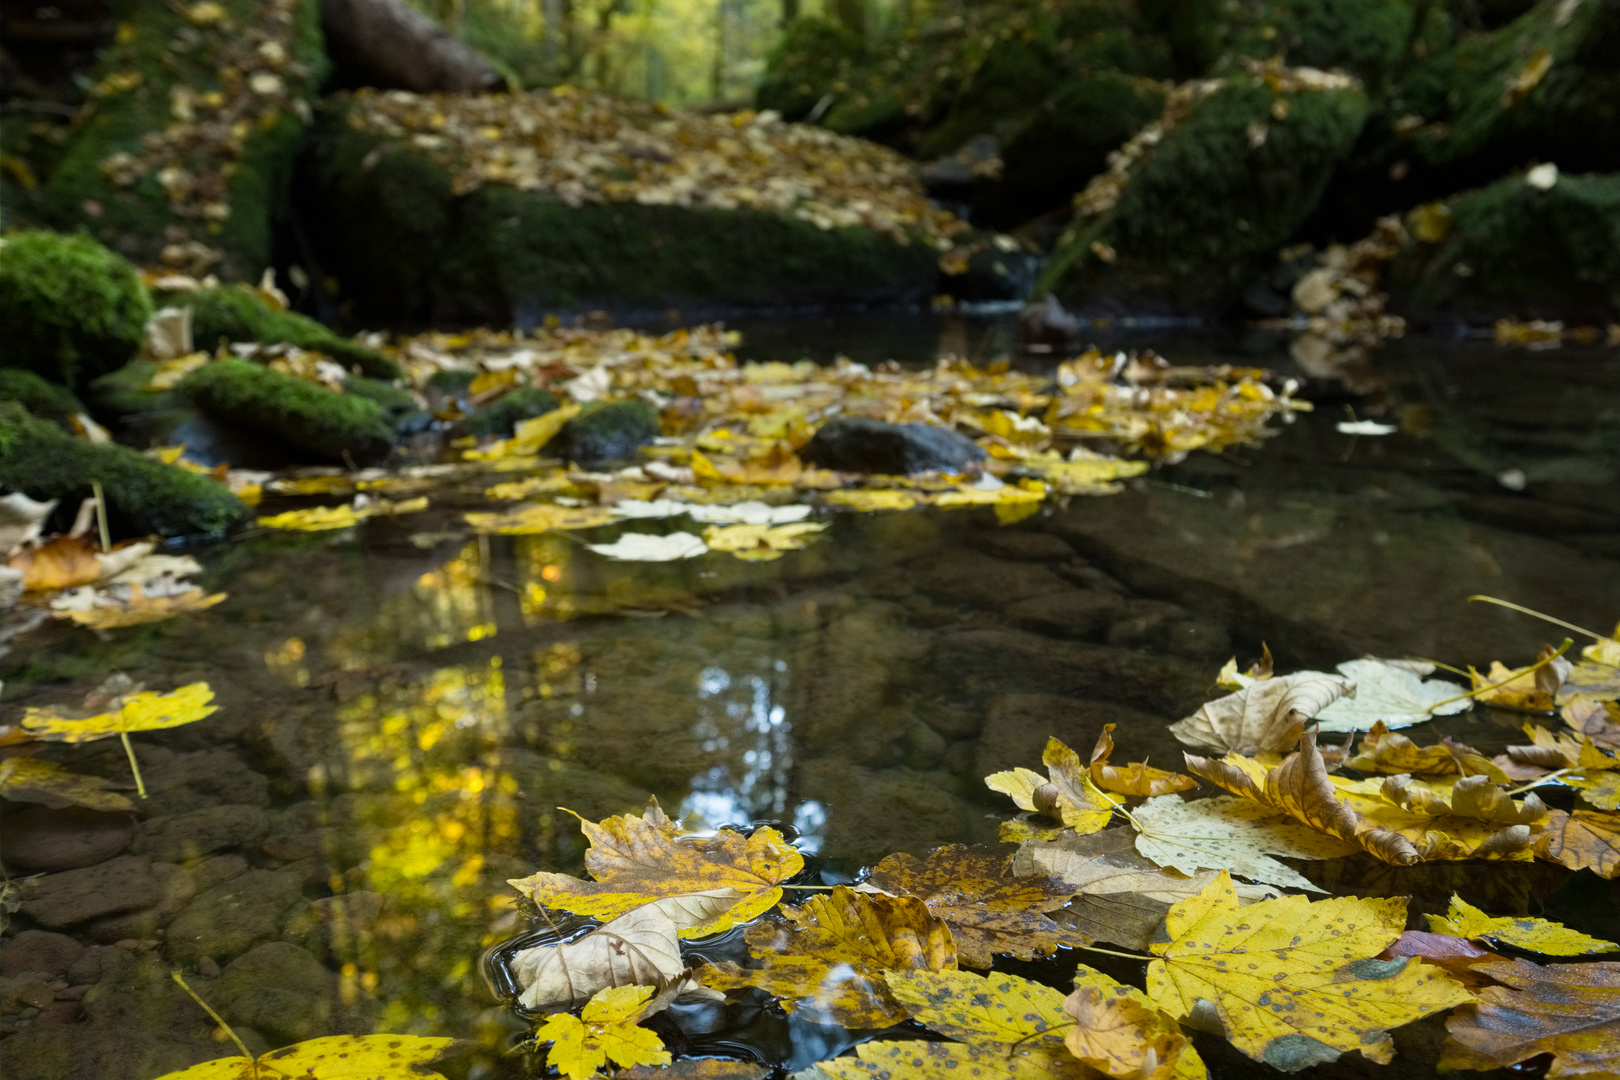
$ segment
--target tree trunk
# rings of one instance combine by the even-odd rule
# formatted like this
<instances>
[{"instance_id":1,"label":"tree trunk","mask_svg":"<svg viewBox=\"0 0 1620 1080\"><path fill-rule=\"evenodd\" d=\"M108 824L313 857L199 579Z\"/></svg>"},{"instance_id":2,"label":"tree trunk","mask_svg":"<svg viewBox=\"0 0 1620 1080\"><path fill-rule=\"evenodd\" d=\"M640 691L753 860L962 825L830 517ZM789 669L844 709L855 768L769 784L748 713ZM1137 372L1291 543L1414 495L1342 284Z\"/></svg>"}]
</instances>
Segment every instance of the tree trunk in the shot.
<instances>
[{"instance_id":1,"label":"tree trunk","mask_svg":"<svg viewBox=\"0 0 1620 1080\"><path fill-rule=\"evenodd\" d=\"M498 88L504 82L498 73L469 47L427 17L399 0L321 0L321 19L327 47L343 83L389 89L402 89L420 93L480 91Z\"/></svg>"},{"instance_id":2,"label":"tree trunk","mask_svg":"<svg viewBox=\"0 0 1620 1080\"><path fill-rule=\"evenodd\" d=\"M866 30L867 11L864 0L834 0L834 11L839 21L855 34L864 38Z\"/></svg>"}]
</instances>

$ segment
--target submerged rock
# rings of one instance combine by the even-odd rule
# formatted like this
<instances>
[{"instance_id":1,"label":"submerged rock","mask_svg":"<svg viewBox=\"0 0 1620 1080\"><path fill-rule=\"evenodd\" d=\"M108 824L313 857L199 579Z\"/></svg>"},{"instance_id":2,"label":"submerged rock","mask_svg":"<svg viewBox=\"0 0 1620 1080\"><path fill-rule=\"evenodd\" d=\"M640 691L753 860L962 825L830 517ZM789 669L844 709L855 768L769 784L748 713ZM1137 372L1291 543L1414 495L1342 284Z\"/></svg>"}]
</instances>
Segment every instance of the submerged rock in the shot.
<instances>
[{"instance_id":1,"label":"submerged rock","mask_svg":"<svg viewBox=\"0 0 1620 1080\"><path fill-rule=\"evenodd\" d=\"M1404 246L1386 275L1392 308L1415 322L1432 323L1448 320L1482 323L1504 316L1600 325L1620 320L1620 173L1598 176L1569 175L1544 167L1445 200L1450 224L1444 236L1429 244L1413 237Z\"/></svg>"},{"instance_id":2,"label":"submerged rock","mask_svg":"<svg viewBox=\"0 0 1620 1080\"><path fill-rule=\"evenodd\" d=\"M571 461L590 467L631 456L641 447L649 444L659 435L658 412L649 402L634 400L607 403L585 411L564 425L557 438L556 452Z\"/></svg>"},{"instance_id":3,"label":"submerged rock","mask_svg":"<svg viewBox=\"0 0 1620 1080\"><path fill-rule=\"evenodd\" d=\"M34 231L7 237L0 252L0 338L5 341L6 365L30 369L53 383L75 389L129 361L141 344L144 325L153 312L152 300L132 264L87 236Z\"/></svg>"},{"instance_id":4,"label":"submerged rock","mask_svg":"<svg viewBox=\"0 0 1620 1080\"><path fill-rule=\"evenodd\" d=\"M33 872L70 870L92 866L117 856L128 848L135 835L134 820L129 813L107 813L79 807L57 809L31 807L6 817L4 832L0 836L0 857L6 865Z\"/></svg>"},{"instance_id":5,"label":"submerged rock","mask_svg":"<svg viewBox=\"0 0 1620 1080\"><path fill-rule=\"evenodd\" d=\"M174 867L152 861L148 856L119 856L90 867L46 875L31 882L23 892L21 911L44 927L56 929L77 925L105 916L152 907L161 903L167 894Z\"/></svg>"},{"instance_id":6,"label":"submerged rock","mask_svg":"<svg viewBox=\"0 0 1620 1080\"><path fill-rule=\"evenodd\" d=\"M467 429L478 438L494 437L510 437L519 422L541 416L558 408L560 403L553 393L534 387L521 387L505 394L488 405L475 411L467 420Z\"/></svg>"},{"instance_id":7,"label":"submerged rock","mask_svg":"<svg viewBox=\"0 0 1620 1080\"><path fill-rule=\"evenodd\" d=\"M206 956L217 961L239 955L258 943L274 937L288 913L301 902L302 879L294 869L275 871L253 869L199 894L169 925L167 936L170 955L180 963L193 964Z\"/></svg>"},{"instance_id":8,"label":"submerged rock","mask_svg":"<svg viewBox=\"0 0 1620 1080\"><path fill-rule=\"evenodd\" d=\"M209 416L226 423L242 425L280 438L292 445L336 461L368 465L387 457L393 445L394 432L378 402L356 394L334 392L321 386L239 359L210 362L187 375L175 389Z\"/></svg>"},{"instance_id":9,"label":"submerged rock","mask_svg":"<svg viewBox=\"0 0 1620 1080\"><path fill-rule=\"evenodd\" d=\"M244 288L215 288L167 295L166 303L192 308L192 337L198 348L211 352L220 343L257 342L268 344L286 344L326 354L345 367L375 379L393 379L402 374L397 364L381 354L335 333L320 323L301 315L274 307L254 292Z\"/></svg>"},{"instance_id":10,"label":"submerged rock","mask_svg":"<svg viewBox=\"0 0 1620 1080\"><path fill-rule=\"evenodd\" d=\"M70 506L92 495L91 480L101 482L114 530L122 535L190 535L222 531L246 517L249 509L224 486L209 478L168 465L123 446L109 443L98 444L74 437L48 421L33 416L15 404L0 402L0 487L23 492L36 499L59 499Z\"/></svg>"},{"instance_id":11,"label":"submerged rock","mask_svg":"<svg viewBox=\"0 0 1620 1080\"><path fill-rule=\"evenodd\" d=\"M919 423L900 424L855 417L838 417L824 424L799 453L807 464L842 471L903 475L931 472L962 473L975 470L986 457L985 451L967 437L944 427Z\"/></svg>"}]
</instances>

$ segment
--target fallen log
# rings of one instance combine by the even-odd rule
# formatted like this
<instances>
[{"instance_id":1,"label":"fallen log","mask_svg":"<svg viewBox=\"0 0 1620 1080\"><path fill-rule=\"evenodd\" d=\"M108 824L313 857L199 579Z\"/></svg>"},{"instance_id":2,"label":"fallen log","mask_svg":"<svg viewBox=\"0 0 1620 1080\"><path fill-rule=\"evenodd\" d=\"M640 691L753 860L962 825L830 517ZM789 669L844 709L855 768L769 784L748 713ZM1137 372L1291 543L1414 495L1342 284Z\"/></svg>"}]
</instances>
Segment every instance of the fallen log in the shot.
<instances>
[{"instance_id":1,"label":"fallen log","mask_svg":"<svg viewBox=\"0 0 1620 1080\"><path fill-rule=\"evenodd\" d=\"M329 55L338 69L340 83L419 92L472 92L495 89L505 82L498 72L477 53L425 15L400 0L321 0L321 20Z\"/></svg>"}]
</instances>

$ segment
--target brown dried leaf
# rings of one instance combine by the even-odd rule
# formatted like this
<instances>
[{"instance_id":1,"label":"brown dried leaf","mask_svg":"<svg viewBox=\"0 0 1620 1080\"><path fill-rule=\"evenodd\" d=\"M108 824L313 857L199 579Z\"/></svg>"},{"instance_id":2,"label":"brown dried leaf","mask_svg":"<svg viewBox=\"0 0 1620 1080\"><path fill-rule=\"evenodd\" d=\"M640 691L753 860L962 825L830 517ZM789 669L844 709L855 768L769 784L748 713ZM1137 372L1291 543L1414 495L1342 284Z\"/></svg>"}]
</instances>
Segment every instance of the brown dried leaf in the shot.
<instances>
[{"instance_id":1,"label":"brown dried leaf","mask_svg":"<svg viewBox=\"0 0 1620 1080\"><path fill-rule=\"evenodd\" d=\"M1419 776L1462 775L1482 775L1498 782L1505 782L1509 777L1477 750L1446 737L1438 744L1420 747L1404 735L1390 732L1382 722L1377 722L1362 740L1358 753L1346 762L1347 766L1364 772L1388 774L1407 774Z\"/></svg>"},{"instance_id":2,"label":"brown dried leaf","mask_svg":"<svg viewBox=\"0 0 1620 1080\"><path fill-rule=\"evenodd\" d=\"M1603 878L1613 878L1620 874L1620 814L1615 813L1578 810L1567 814L1557 810L1549 810L1549 820L1540 827L1536 834L1534 849L1536 856L1559 863L1573 870L1590 869Z\"/></svg>"},{"instance_id":3,"label":"brown dried leaf","mask_svg":"<svg viewBox=\"0 0 1620 1080\"><path fill-rule=\"evenodd\" d=\"M1605 1077L1620 1074L1620 962L1540 965L1524 960L1497 960L1476 965L1473 970L1504 984L1478 991L1479 1003L1462 1006L1447 1022L1448 1038L1439 1068L1485 1070L1512 1066L1542 1054L1552 1054L1553 1062L1549 1077Z\"/></svg>"},{"instance_id":4,"label":"brown dried leaf","mask_svg":"<svg viewBox=\"0 0 1620 1080\"><path fill-rule=\"evenodd\" d=\"M1205 704L1191 716L1170 726L1173 734L1187 745L1250 755L1263 752L1281 752L1294 748L1304 724L1341 697L1355 694L1349 681L1314 671L1257 681L1234 693Z\"/></svg>"},{"instance_id":5,"label":"brown dried leaf","mask_svg":"<svg viewBox=\"0 0 1620 1080\"><path fill-rule=\"evenodd\" d=\"M1157 796L1195 788L1197 784L1192 778L1168 771L1150 767L1144 762L1132 763L1124 767L1112 766L1109 762L1114 746L1111 734L1116 725L1108 724L1103 729L1091 756L1090 771L1093 782L1102 790L1134 796Z\"/></svg>"}]
</instances>

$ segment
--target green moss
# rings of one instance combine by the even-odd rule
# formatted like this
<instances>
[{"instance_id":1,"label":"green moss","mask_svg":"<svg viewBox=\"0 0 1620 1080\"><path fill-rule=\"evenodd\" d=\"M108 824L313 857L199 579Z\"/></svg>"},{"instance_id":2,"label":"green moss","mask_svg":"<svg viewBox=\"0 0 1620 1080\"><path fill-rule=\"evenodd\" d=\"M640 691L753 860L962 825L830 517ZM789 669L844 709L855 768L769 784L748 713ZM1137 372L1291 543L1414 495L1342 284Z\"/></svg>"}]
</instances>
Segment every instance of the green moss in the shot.
<instances>
[{"instance_id":1,"label":"green moss","mask_svg":"<svg viewBox=\"0 0 1620 1080\"><path fill-rule=\"evenodd\" d=\"M64 426L74 414L84 412L84 406L73 393L60 385L49 382L33 372L21 368L0 367L0 400L10 400L16 402L35 415Z\"/></svg>"},{"instance_id":2,"label":"green moss","mask_svg":"<svg viewBox=\"0 0 1620 1080\"><path fill-rule=\"evenodd\" d=\"M220 532L247 516L247 507L218 482L165 464L117 444L96 444L71 436L49 421L35 417L15 403L0 403L0 488L23 492L36 499L60 499L70 506L91 495L91 480L99 480L105 493L111 525L119 535L188 535Z\"/></svg>"},{"instance_id":3,"label":"green moss","mask_svg":"<svg viewBox=\"0 0 1620 1080\"><path fill-rule=\"evenodd\" d=\"M489 405L476 411L467 420L468 431L481 438L495 436L507 437L512 435L517 423L543 415L559 407L559 400L549 391L532 387L521 387L505 394Z\"/></svg>"},{"instance_id":4,"label":"green moss","mask_svg":"<svg viewBox=\"0 0 1620 1080\"><path fill-rule=\"evenodd\" d=\"M416 399L410 391L389 382L363 377L351 377L343 380L344 392L373 400L392 417L415 411L418 407Z\"/></svg>"},{"instance_id":5,"label":"green moss","mask_svg":"<svg viewBox=\"0 0 1620 1080\"><path fill-rule=\"evenodd\" d=\"M400 371L397 364L381 354L338 335L320 323L301 315L272 307L251 291L241 288L218 288L173 295L167 302L191 307L193 311L193 340L198 348L211 351L220 342L256 341L269 344L284 343L325 353L346 367L358 367L364 375L386 379L398 378Z\"/></svg>"},{"instance_id":6,"label":"green moss","mask_svg":"<svg viewBox=\"0 0 1620 1080\"><path fill-rule=\"evenodd\" d=\"M294 446L336 460L368 465L386 458L393 444L393 430L378 402L358 395L335 393L311 382L282 374L243 360L230 359L208 363L186 376L175 389L207 415L224 423L250 428L280 438Z\"/></svg>"},{"instance_id":7,"label":"green moss","mask_svg":"<svg viewBox=\"0 0 1620 1080\"><path fill-rule=\"evenodd\" d=\"M1440 244L1409 243L1387 274L1393 308L1421 322L1459 319L1483 324L1502 317L1556 319L1591 325L1620 321L1620 173L1601 176L1561 176L1549 191L1534 188L1518 175L1448 199L1453 216L1452 230Z\"/></svg>"},{"instance_id":8,"label":"green moss","mask_svg":"<svg viewBox=\"0 0 1620 1080\"><path fill-rule=\"evenodd\" d=\"M642 446L649 444L659 435L658 413L650 403L638 399L601 404L582 413L564 426L557 439L556 452L575 462L591 467L631 456Z\"/></svg>"},{"instance_id":9,"label":"green moss","mask_svg":"<svg viewBox=\"0 0 1620 1080\"><path fill-rule=\"evenodd\" d=\"M1195 108L1132 172L1118 203L1100 216L1071 227L1055 250L1037 290L1054 292L1066 305L1084 307L1106 304L1136 310L1212 315L1225 307L1262 263L1297 230L1316 205L1335 166L1350 149L1363 122L1368 104L1361 91L1305 91L1283 95L1290 105L1286 120L1278 121L1272 109L1278 96L1264 84L1245 77L1233 80ZM1264 125L1265 142L1251 146L1252 125ZM1093 245L1114 251L1115 262L1105 262Z\"/></svg>"},{"instance_id":10,"label":"green moss","mask_svg":"<svg viewBox=\"0 0 1620 1080\"><path fill-rule=\"evenodd\" d=\"M460 368L447 368L433 372L426 381L427 390L450 396L458 396L467 391L477 374L475 370Z\"/></svg>"},{"instance_id":11,"label":"green moss","mask_svg":"<svg viewBox=\"0 0 1620 1080\"><path fill-rule=\"evenodd\" d=\"M141 343L144 325L153 310L151 298L131 264L86 236L37 231L8 236L0 250L0 338L5 341L6 364L25 367L73 389L128 361Z\"/></svg>"},{"instance_id":12,"label":"green moss","mask_svg":"<svg viewBox=\"0 0 1620 1080\"><path fill-rule=\"evenodd\" d=\"M280 109L249 128L223 189L230 216L207 226L176 214L154 170L127 189L112 184L101 166L114 152L143 154L142 136L169 128L174 122L169 94L179 86L198 92L249 92L223 78L211 43L228 41L252 20L281 29L259 0L220 0L228 18L217 26L199 29L186 21L182 4L140 3L124 5L125 26L117 43L104 51L92 77L101 87L65 155L45 186L41 211L60 228L84 227L115 249L142 263L156 264L173 228L222 251L224 258L216 271L230 279L255 279L271 258L273 220L302 137L303 123L292 110ZM293 63L281 73L293 100L310 102L327 69L316 0L300 0L292 6L292 29L285 46ZM199 176L215 176L226 162L218 153L201 150L184 159L185 168Z\"/></svg>"},{"instance_id":13,"label":"green moss","mask_svg":"<svg viewBox=\"0 0 1620 1080\"><path fill-rule=\"evenodd\" d=\"M1413 32L1416 5L1409 0L1171 0L1156 5L1155 15L1172 42L1178 64L1190 75L1217 70L1224 57L1246 57L1262 60L1280 56L1290 65L1345 69L1377 87L1402 67Z\"/></svg>"}]
</instances>

